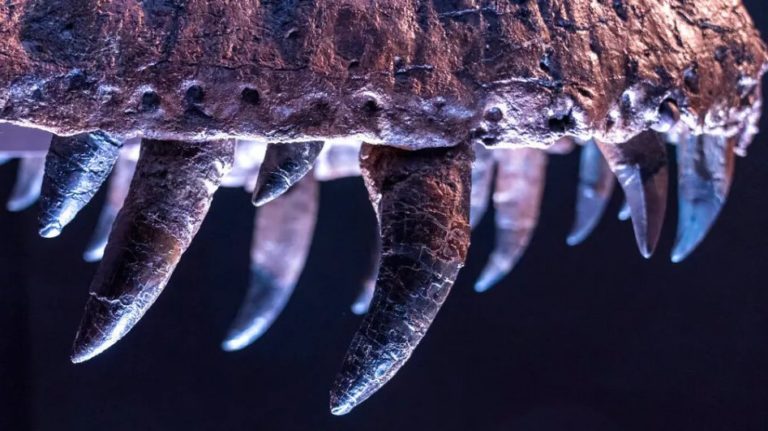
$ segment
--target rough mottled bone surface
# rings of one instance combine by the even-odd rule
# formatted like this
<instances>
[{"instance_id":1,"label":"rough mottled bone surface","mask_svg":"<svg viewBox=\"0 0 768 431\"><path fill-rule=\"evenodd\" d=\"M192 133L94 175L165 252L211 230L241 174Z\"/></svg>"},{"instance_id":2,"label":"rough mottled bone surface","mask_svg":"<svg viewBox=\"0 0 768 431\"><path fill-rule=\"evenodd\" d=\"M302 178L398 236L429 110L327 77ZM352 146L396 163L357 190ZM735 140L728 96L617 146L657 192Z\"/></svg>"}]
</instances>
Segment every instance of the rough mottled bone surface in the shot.
<instances>
[{"instance_id":1,"label":"rough mottled bone surface","mask_svg":"<svg viewBox=\"0 0 768 431\"><path fill-rule=\"evenodd\" d=\"M40 235L46 237L54 237L59 235L61 231L93 197L107 178L118 158L122 144L103 133L98 132L68 137L54 136L46 159L45 175L43 179L40 220Z\"/></svg>"},{"instance_id":2,"label":"rough mottled bone surface","mask_svg":"<svg viewBox=\"0 0 768 431\"><path fill-rule=\"evenodd\" d=\"M144 140L130 191L114 225L104 256L90 287L90 296L75 340L72 362L82 362L100 353L122 338L140 319L161 293L180 258L197 232L209 208L213 195L233 161L234 143L229 141L193 144L181 142Z\"/></svg>"},{"instance_id":3,"label":"rough mottled bone surface","mask_svg":"<svg viewBox=\"0 0 768 431\"><path fill-rule=\"evenodd\" d=\"M471 129L476 140L489 144L547 145L567 134L619 143L660 121L659 105L666 99L674 99L684 121L698 133L731 134L754 109L756 82L766 62L766 51L743 5L737 0L637 0L631 1L543 0L539 1L443 0L416 2L396 0L352 0L301 2L238 0L135 1L131 0L17 0L0 4L0 120L36 125L65 136L99 129L117 135L144 134L147 138L201 141L216 138L250 138L280 142L352 138L411 149L458 144Z\"/></svg>"},{"instance_id":4,"label":"rough mottled bone surface","mask_svg":"<svg viewBox=\"0 0 768 431\"><path fill-rule=\"evenodd\" d=\"M335 415L344 414L369 397L391 379L407 360L425 334L447 296L459 270L463 265L470 241L469 214L472 150L469 144L447 149L431 149L414 152L364 145L361 154L363 175L380 222L382 245L382 258L373 302L350 346L331 392L331 410Z\"/></svg>"}]
</instances>

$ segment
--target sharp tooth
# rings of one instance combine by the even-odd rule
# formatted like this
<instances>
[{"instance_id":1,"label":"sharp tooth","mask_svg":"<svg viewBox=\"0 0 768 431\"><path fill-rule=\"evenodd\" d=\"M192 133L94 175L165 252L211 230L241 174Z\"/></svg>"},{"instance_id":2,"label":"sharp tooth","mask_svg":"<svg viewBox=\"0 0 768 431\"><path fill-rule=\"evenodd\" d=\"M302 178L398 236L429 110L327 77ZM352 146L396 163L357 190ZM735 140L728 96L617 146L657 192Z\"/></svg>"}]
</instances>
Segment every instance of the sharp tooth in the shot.
<instances>
[{"instance_id":1,"label":"sharp tooth","mask_svg":"<svg viewBox=\"0 0 768 431\"><path fill-rule=\"evenodd\" d=\"M8 211L16 212L24 210L28 208L37 201L40 195L44 174L45 160L45 156L30 156L21 158L18 168L16 182L6 206Z\"/></svg>"},{"instance_id":2,"label":"sharp tooth","mask_svg":"<svg viewBox=\"0 0 768 431\"><path fill-rule=\"evenodd\" d=\"M364 145L360 155L364 178L381 225L382 259L373 302L353 340L331 391L331 412L335 415L345 414L369 397L391 379L408 359L425 334L447 296L466 256L470 238L469 217L472 154L471 145L465 144L452 148L438 148L411 152L389 147Z\"/></svg>"},{"instance_id":3,"label":"sharp tooth","mask_svg":"<svg viewBox=\"0 0 768 431\"><path fill-rule=\"evenodd\" d=\"M497 174L493 198L495 209L496 238L494 250L489 257L489 261L475 285L475 291L482 292L488 290L511 271L527 248L538 221L541 201L546 178L547 154L542 150L526 148L511 150L497 150L493 152L497 159Z\"/></svg>"},{"instance_id":4,"label":"sharp tooth","mask_svg":"<svg viewBox=\"0 0 768 431\"><path fill-rule=\"evenodd\" d=\"M626 221L630 220L631 216L631 214L629 206L627 202L626 197L620 209L620 210L618 214L618 219L621 221Z\"/></svg>"},{"instance_id":5,"label":"sharp tooth","mask_svg":"<svg viewBox=\"0 0 768 431\"><path fill-rule=\"evenodd\" d=\"M101 260L113 225L119 211L122 207L128 192L129 187L136 167L136 161L122 153L115 166L112 175L110 179L107 194L107 198L102 209L96 228L83 256L84 260L88 262L95 262Z\"/></svg>"},{"instance_id":6,"label":"sharp tooth","mask_svg":"<svg viewBox=\"0 0 768 431\"><path fill-rule=\"evenodd\" d=\"M253 196L253 205L260 206L280 196L309 172L324 146L324 142L308 142L306 143L276 144L269 144L261 167Z\"/></svg>"},{"instance_id":7,"label":"sharp tooth","mask_svg":"<svg viewBox=\"0 0 768 431\"><path fill-rule=\"evenodd\" d=\"M705 135L698 138L692 135L679 141L677 147L678 175L678 195L679 209L678 230L671 258L673 262L680 262L692 252L704 238L716 219L726 200L732 181L735 160L734 146L738 138L730 139L715 136Z\"/></svg>"},{"instance_id":8,"label":"sharp tooth","mask_svg":"<svg viewBox=\"0 0 768 431\"><path fill-rule=\"evenodd\" d=\"M125 204L118 215L101 263L90 287L90 295L75 341L71 360L75 363L83 362L99 354L122 338L139 320L162 292L181 256L197 232L210 206L214 193L233 162L234 144L229 141L201 143L144 140L134 176Z\"/></svg>"},{"instance_id":9,"label":"sharp tooth","mask_svg":"<svg viewBox=\"0 0 768 431\"><path fill-rule=\"evenodd\" d=\"M657 132L647 131L622 144L615 145L598 142L599 147L617 178L624 191L630 211L638 247L642 255L647 258L651 256L657 244L662 228L666 207L668 184L667 151Z\"/></svg>"},{"instance_id":10,"label":"sharp tooth","mask_svg":"<svg viewBox=\"0 0 768 431\"><path fill-rule=\"evenodd\" d=\"M261 336L272 324L286 305L303 269L309 250L314 230L318 206L318 184L313 175L307 175L286 193L269 204L260 208L256 216L254 234L251 252L251 278L248 292L222 346L225 351L232 351L244 348Z\"/></svg>"},{"instance_id":11,"label":"sharp tooth","mask_svg":"<svg viewBox=\"0 0 768 431\"><path fill-rule=\"evenodd\" d=\"M324 149L320 154L317 159L314 166L313 172L316 178L320 181L329 181L342 178L351 177L356 177L361 176L359 162L360 143L350 143L348 144L342 144L326 145Z\"/></svg>"},{"instance_id":12,"label":"sharp tooth","mask_svg":"<svg viewBox=\"0 0 768 431\"><path fill-rule=\"evenodd\" d=\"M594 141L589 141L582 149L580 163L579 182L576 206L576 218L570 234L567 239L567 243L572 246L580 243L588 237L598 223L613 192L615 180L611 170Z\"/></svg>"},{"instance_id":13,"label":"sharp tooth","mask_svg":"<svg viewBox=\"0 0 768 431\"><path fill-rule=\"evenodd\" d=\"M490 150L481 145L474 145L475 157L472 172L472 186L470 204L470 226L474 229L481 220L486 212L490 199L491 184L493 179L494 167L494 160Z\"/></svg>"},{"instance_id":14,"label":"sharp tooth","mask_svg":"<svg viewBox=\"0 0 768 431\"><path fill-rule=\"evenodd\" d=\"M371 256L371 260L366 278L362 281L361 289L351 308L352 312L357 315L363 315L367 313L374 294L376 281L378 277L379 269L379 262L381 258L381 240L378 234L375 246L375 251Z\"/></svg>"},{"instance_id":15,"label":"sharp tooth","mask_svg":"<svg viewBox=\"0 0 768 431\"><path fill-rule=\"evenodd\" d=\"M92 199L108 176L117 160L122 144L102 132L97 132L69 137L53 136L46 160L45 173L42 186L41 210L39 220L40 228L39 232L42 237L49 238L58 236L63 228L74 219L78 212Z\"/></svg>"}]
</instances>

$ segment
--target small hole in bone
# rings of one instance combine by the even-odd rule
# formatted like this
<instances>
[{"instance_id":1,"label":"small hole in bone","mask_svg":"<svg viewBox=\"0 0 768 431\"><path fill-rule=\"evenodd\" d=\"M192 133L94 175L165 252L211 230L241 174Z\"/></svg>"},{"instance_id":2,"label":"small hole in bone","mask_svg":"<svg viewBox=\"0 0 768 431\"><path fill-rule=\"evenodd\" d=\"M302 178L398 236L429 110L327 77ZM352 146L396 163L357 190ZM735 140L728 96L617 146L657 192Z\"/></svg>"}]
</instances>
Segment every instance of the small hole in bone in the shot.
<instances>
[{"instance_id":1,"label":"small hole in bone","mask_svg":"<svg viewBox=\"0 0 768 431\"><path fill-rule=\"evenodd\" d=\"M484 117L486 121L491 122L497 123L503 119L503 112L498 107L494 107L489 109L485 112Z\"/></svg>"},{"instance_id":2,"label":"small hole in bone","mask_svg":"<svg viewBox=\"0 0 768 431\"><path fill-rule=\"evenodd\" d=\"M259 92L255 89L251 88L244 88L241 93L241 97L244 102L253 105L259 104L260 100L260 96Z\"/></svg>"},{"instance_id":3,"label":"small hole in bone","mask_svg":"<svg viewBox=\"0 0 768 431\"><path fill-rule=\"evenodd\" d=\"M574 128L575 122L570 112L569 112L559 116L553 117L548 120L548 126L550 130L554 132L561 133Z\"/></svg>"},{"instance_id":4,"label":"small hole in bone","mask_svg":"<svg viewBox=\"0 0 768 431\"><path fill-rule=\"evenodd\" d=\"M197 85L191 85L187 90L186 95L186 99L187 103L192 104L198 104L203 102L204 98L204 91L201 86Z\"/></svg>"},{"instance_id":5,"label":"small hole in bone","mask_svg":"<svg viewBox=\"0 0 768 431\"><path fill-rule=\"evenodd\" d=\"M362 108L364 112L369 114L373 114L379 111L381 109L380 108L376 100L372 98L366 101L365 101L362 107Z\"/></svg>"},{"instance_id":6,"label":"small hole in bone","mask_svg":"<svg viewBox=\"0 0 768 431\"><path fill-rule=\"evenodd\" d=\"M158 109L161 101L160 96L156 92L152 91L147 91L142 95L141 102L141 111L153 111Z\"/></svg>"}]
</instances>

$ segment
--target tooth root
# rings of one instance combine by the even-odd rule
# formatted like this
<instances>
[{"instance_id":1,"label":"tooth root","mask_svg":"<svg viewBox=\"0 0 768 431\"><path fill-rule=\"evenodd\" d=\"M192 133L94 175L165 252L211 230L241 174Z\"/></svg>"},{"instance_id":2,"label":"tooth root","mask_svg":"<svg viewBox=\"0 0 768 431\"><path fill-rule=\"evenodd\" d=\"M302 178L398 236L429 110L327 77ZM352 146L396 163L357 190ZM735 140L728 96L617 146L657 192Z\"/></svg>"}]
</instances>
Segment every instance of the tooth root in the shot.
<instances>
[{"instance_id":1,"label":"tooth root","mask_svg":"<svg viewBox=\"0 0 768 431\"><path fill-rule=\"evenodd\" d=\"M379 272L379 262L381 258L381 238L377 235L377 239L368 269L368 273L362 283L360 291L351 308L352 312L357 315L363 315L367 313L374 294L376 282Z\"/></svg>"},{"instance_id":2,"label":"tooth root","mask_svg":"<svg viewBox=\"0 0 768 431\"><path fill-rule=\"evenodd\" d=\"M547 154L543 150L525 148L510 150L498 150L493 153L497 159L497 173L493 198L496 211L495 218L496 231L495 246L487 264L475 285L476 292L483 292L489 289L508 274L514 267L526 249L538 222L541 201L546 179Z\"/></svg>"},{"instance_id":3,"label":"tooth root","mask_svg":"<svg viewBox=\"0 0 768 431\"><path fill-rule=\"evenodd\" d=\"M630 211L637 244L642 255L647 258L652 255L658 242L663 224L666 207L668 184L667 154L665 146L657 133L648 130L622 144L609 144L598 142L598 146L605 157L624 191Z\"/></svg>"},{"instance_id":4,"label":"tooth root","mask_svg":"<svg viewBox=\"0 0 768 431\"><path fill-rule=\"evenodd\" d=\"M608 165L594 141L590 141L583 146L581 151L578 192L576 203L576 219L567 240L568 245L576 245L584 241L591 233L599 221L612 194L615 182L614 176Z\"/></svg>"},{"instance_id":5,"label":"tooth root","mask_svg":"<svg viewBox=\"0 0 768 431\"><path fill-rule=\"evenodd\" d=\"M84 260L88 262L95 262L101 260L113 225L119 211L122 207L127 196L130 183L136 167L136 161L122 154L116 163L108 185L107 198L102 209L96 228L83 256Z\"/></svg>"},{"instance_id":6,"label":"tooth root","mask_svg":"<svg viewBox=\"0 0 768 431\"><path fill-rule=\"evenodd\" d=\"M474 145L475 157L472 170L472 179L470 205L470 225L473 230L482 219L486 212L490 199L491 184L493 179L494 167L493 156L490 151L480 144Z\"/></svg>"},{"instance_id":7,"label":"tooth root","mask_svg":"<svg viewBox=\"0 0 768 431\"><path fill-rule=\"evenodd\" d=\"M472 152L471 145L463 144L453 148L430 149L410 152L389 147L364 145L361 154L362 171L373 204L379 218L382 243L382 259L373 301L370 309L353 339L331 391L331 412L335 415L345 414L369 397L391 379L408 359L425 334L447 296L465 259L470 239L469 216Z\"/></svg>"},{"instance_id":8,"label":"tooth root","mask_svg":"<svg viewBox=\"0 0 768 431\"><path fill-rule=\"evenodd\" d=\"M629 206L626 199L623 202L622 206L617 216L620 221L626 221L630 220L631 216L631 214Z\"/></svg>"},{"instance_id":9,"label":"tooth root","mask_svg":"<svg viewBox=\"0 0 768 431\"><path fill-rule=\"evenodd\" d=\"M260 208L256 216L254 234L251 252L251 278L248 292L222 346L223 350L230 351L242 349L250 344L266 332L286 305L302 272L311 244L317 214L319 189L317 181L312 175L307 175L287 192L269 204Z\"/></svg>"},{"instance_id":10,"label":"tooth root","mask_svg":"<svg viewBox=\"0 0 768 431\"><path fill-rule=\"evenodd\" d=\"M261 165L253 197L254 205L261 206L281 195L308 173L322 150L324 142L316 142L284 144L269 144L263 161Z\"/></svg>"},{"instance_id":11,"label":"tooth root","mask_svg":"<svg viewBox=\"0 0 768 431\"><path fill-rule=\"evenodd\" d=\"M704 135L699 138L691 136L680 140L677 145L678 177L678 191L679 214L677 235L671 258L673 262L680 262L692 252L704 238L716 219L726 201L733 177L735 157L734 146L737 139L727 139L723 137Z\"/></svg>"},{"instance_id":12,"label":"tooth root","mask_svg":"<svg viewBox=\"0 0 768 431\"><path fill-rule=\"evenodd\" d=\"M197 232L210 206L214 193L233 163L234 143L229 141L201 143L144 140L134 176L125 204L118 215L101 263L91 284L90 293L75 341L71 360L75 363L83 362L101 353L122 338L141 318L163 290L181 256Z\"/></svg>"},{"instance_id":13,"label":"tooth root","mask_svg":"<svg viewBox=\"0 0 768 431\"><path fill-rule=\"evenodd\" d=\"M22 211L28 208L37 201L40 196L44 173L45 161L45 156L30 156L21 158L18 168L16 182L6 206L8 211L17 212Z\"/></svg>"},{"instance_id":14,"label":"tooth root","mask_svg":"<svg viewBox=\"0 0 768 431\"><path fill-rule=\"evenodd\" d=\"M42 185L41 210L39 220L40 228L39 232L42 237L49 238L58 236L63 228L74 219L77 214L94 196L109 175L118 157L121 143L100 132L67 137L53 136L45 164L45 174Z\"/></svg>"}]
</instances>

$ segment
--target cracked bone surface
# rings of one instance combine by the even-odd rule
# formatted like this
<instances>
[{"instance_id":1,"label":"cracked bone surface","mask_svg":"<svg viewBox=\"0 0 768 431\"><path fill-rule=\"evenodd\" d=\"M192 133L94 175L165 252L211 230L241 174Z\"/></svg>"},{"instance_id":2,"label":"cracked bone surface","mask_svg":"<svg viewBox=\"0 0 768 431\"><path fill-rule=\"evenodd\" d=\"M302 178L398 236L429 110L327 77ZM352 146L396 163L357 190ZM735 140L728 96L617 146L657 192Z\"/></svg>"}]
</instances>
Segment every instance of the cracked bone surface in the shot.
<instances>
[{"instance_id":1,"label":"cracked bone surface","mask_svg":"<svg viewBox=\"0 0 768 431\"><path fill-rule=\"evenodd\" d=\"M678 145L680 217L672 259L678 261L690 253L710 228L728 193L735 154L743 155L756 133L761 110L761 77L768 68L766 49L740 0L535 1L377 1L374 7L359 1L298 2L294 8L256 0L187 0L180 2L109 0L18 0L0 3L0 160L23 158L9 208L19 210L33 202L40 192L43 157L53 132L76 142L78 134L106 134L120 140L146 138L143 155L128 193L135 157L121 155L109 184L108 198L86 258L97 261L105 250L72 359L80 362L100 352L125 334L156 298L202 220L217 184L254 191L258 204L288 192L264 208L254 249L266 250L271 243L294 248L283 281L298 277L314 216L294 211L309 202L279 203L292 198L291 186L361 175L358 155L362 142L364 175L382 225L381 266L372 264L353 309L362 314L375 291L372 307L354 341L332 393L333 413L343 414L374 392L398 370L424 334L462 263L468 240L468 223L476 226L487 208L495 170L497 247L478 285L484 291L510 270L527 244L537 219L547 154L565 154L577 143L592 142L582 152L576 220L568 243L581 242L596 225L614 184L605 167L615 172L624 190L640 250L646 257L653 251L663 222L666 191L666 153L654 130ZM49 218L63 226L97 189L107 169L89 170L86 147L61 147L64 182L89 185L72 202L75 208ZM296 227L279 220L266 227L283 210L302 220ZM258 244L258 238L293 231L295 237ZM270 311L273 320L291 289L283 289ZM260 266L273 267L279 256L260 255ZM469 187L469 149L477 153ZM56 188L65 196L77 187ZM413 168L420 175L399 175Z\"/></svg>"},{"instance_id":2,"label":"cracked bone surface","mask_svg":"<svg viewBox=\"0 0 768 431\"><path fill-rule=\"evenodd\" d=\"M396 149L365 145L361 151L361 166L372 204L378 216L382 246L381 260L374 296L369 310L353 339L331 390L331 412L336 415L345 414L382 387L403 366L425 334L446 298L466 257L470 237L469 212L471 179L472 149L468 143L447 149L431 149L412 152Z\"/></svg>"},{"instance_id":3,"label":"cracked bone surface","mask_svg":"<svg viewBox=\"0 0 768 431\"><path fill-rule=\"evenodd\" d=\"M76 363L85 361L101 353L119 340L136 324L158 297L167 283L176 265L198 230L209 208L212 198L222 179L233 163L234 143L227 141L194 144L181 142L144 140L130 191L113 227L104 256L90 287L90 295L75 340L71 360Z\"/></svg>"}]
</instances>

